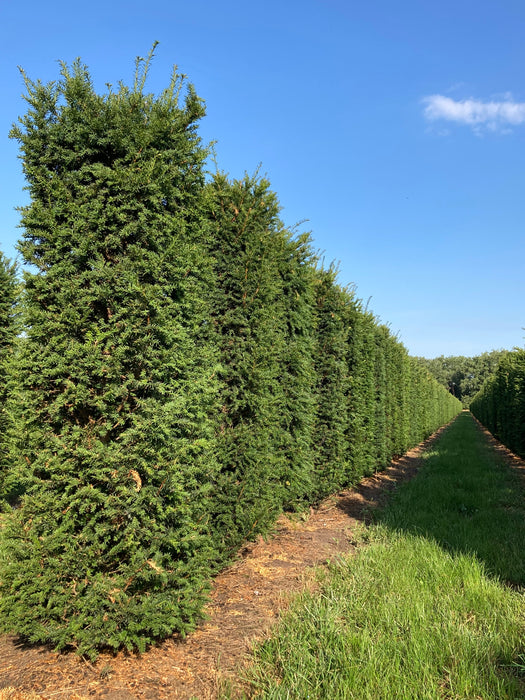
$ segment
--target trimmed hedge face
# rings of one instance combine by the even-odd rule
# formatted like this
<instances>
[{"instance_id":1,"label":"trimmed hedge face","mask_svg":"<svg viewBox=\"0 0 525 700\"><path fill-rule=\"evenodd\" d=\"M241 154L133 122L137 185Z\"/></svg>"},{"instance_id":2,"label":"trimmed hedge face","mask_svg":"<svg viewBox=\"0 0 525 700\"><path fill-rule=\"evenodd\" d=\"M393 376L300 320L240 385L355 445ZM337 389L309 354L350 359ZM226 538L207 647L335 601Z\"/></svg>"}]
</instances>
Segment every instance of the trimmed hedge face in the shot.
<instances>
[{"instance_id":1,"label":"trimmed hedge face","mask_svg":"<svg viewBox=\"0 0 525 700\"><path fill-rule=\"evenodd\" d=\"M182 84L177 75L161 97L143 94L145 71L138 70L135 86L102 96L95 94L87 70L77 62L71 70L63 66L61 82L46 86L26 80L30 110L11 134L20 142L32 202L21 215L25 233L19 249L38 272L25 274L25 332L14 369L17 430L9 448L9 478L26 489L18 508L10 512L1 533L0 612L3 628L34 640L92 655L103 646L143 649L150 641L190 629L198 618L212 574L244 540L268 531L283 508L299 508L384 467L388 460L424 438L459 411L462 406L424 370L350 292L337 284L335 270L320 270L307 235L295 236L280 222L278 201L267 181L254 177L232 182L220 174L206 184L203 174L204 153L195 130L203 106L190 87L183 105L177 100Z\"/></svg>"},{"instance_id":2,"label":"trimmed hedge face","mask_svg":"<svg viewBox=\"0 0 525 700\"><path fill-rule=\"evenodd\" d=\"M481 389L471 402L470 410L497 438L518 455L525 457L525 350L516 350L503 356L500 361L495 373L487 379Z\"/></svg>"}]
</instances>

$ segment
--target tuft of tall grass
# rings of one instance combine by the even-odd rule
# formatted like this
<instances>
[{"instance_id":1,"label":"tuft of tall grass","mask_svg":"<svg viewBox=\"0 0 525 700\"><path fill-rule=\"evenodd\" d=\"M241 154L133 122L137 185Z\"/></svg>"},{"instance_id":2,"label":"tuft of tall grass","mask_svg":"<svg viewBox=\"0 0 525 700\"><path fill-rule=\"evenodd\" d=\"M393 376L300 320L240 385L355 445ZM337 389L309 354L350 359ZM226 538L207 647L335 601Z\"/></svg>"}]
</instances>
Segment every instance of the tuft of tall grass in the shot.
<instances>
[{"instance_id":1,"label":"tuft of tall grass","mask_svg":"<svg viewBox=\"0 0 525 700\"><path fill-rule=\"evenodd\" d=\"M270 638L257 647L248 674L248 696L274 699L393 700L455 699L514 700L525 698L525 608L523 594L503 582L522 583L523 530L517 525L514 510L524 519L523 491L506 466L491 452L468 414L463 414L426 456L426 465L413 481L401 487L365 534L368 545L359 549L357 555L342 558L319 573L320 585L316 592L299 595Z\"/></svg>"}]
</instances>

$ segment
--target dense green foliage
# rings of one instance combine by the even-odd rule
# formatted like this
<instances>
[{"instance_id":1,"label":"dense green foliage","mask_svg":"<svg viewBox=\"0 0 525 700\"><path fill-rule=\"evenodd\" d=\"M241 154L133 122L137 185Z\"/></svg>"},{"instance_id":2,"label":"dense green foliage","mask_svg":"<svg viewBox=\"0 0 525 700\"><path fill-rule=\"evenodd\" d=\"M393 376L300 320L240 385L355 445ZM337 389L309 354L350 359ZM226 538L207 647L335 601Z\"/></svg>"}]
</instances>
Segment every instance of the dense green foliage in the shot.
<instances>
[{"instance_id":1,"label":"dense green foliage","mask_svg":"<svg viewBox=\"0 0 525 700\"><path fill-rule=\"evenodd\" d=\"M198 610L209 575L210 545L206 533L206 501L215 472L209 416L213 403L215 352L209 341L204 289L210 269L201 244L198 208L203 185L202 164L205 155L194 129L204 107L190 88L182 107L179 103L180 80L177 76L158 99L144 93L139 69L133 90L121 85L118 92L100 96L94 92L87 70L78 62L70 69L63 65L61 81L46 86L26 79L28 112L11 134L20 144L32 203L22 210L23 239L19 246L25 260L38 270L25 275L26 340L21 350L17 372L23 412L13 453L13 470L25 468L27 491L20 507L11 513L4 532L0 609L5 625L34 641L50 641L59 647L71 644L82 653L103 645L144 648L146 642L177 629L184 631Z\"/></svg>"},{"instance_id":2,"label":"dense green foliage","mask_svg":"<svg viewBox=\"0 0 525 700\"><path fill-rule=\"evenodd\" d=\"M496 452L490 448L471 416L465 411L423 455L424 464L415 478L397 488L385 508L375 513L374 525L363 529L358 537L366 545L319 572L319 586L298 596L268 639L256 647L251 668L244 672L252 686L246 696L266 698L356 698L369 700L397 698L488 698L514 700L524 698L525 686L523 643L525 624L522 592L504 584L525 585L523 546L525 531L525 505L522 481Z\"/></svg>"},{"instance_id":3,"label":"dense green foliage","mask_svg":"<svg viewBox=\"0 0 525 700\"><path fill-rule=\"evenodd\" d=\"M21 211L24 236L18 247L33 271L25 274L24 313L25 335L15 362L17 428L9 447L9 479L25 494L5 519L0 548L0 615L3 627L30 639L93 654L100 646L139 648L174 631L186 632L198 617L212 572L246 539L268 531L283 508L297 508L373 472L451 418L461 407L347 291L338 285L334 271L319 269L307 235L295 235L279 220L279 204L267 181L256 176L233 182L219 174L206 183L203 166L206 157L195 128L204 108L192 88L176 75L159 98L143 92L148 64L139 58L134 86L98 96L84 65L62 66L61 80L46 86L26 79L28 111L11 133L20 145L32 202Z\"/></svg>"},{"instance_id":4,"label":"dense green foliage","mask_svg":"<svg viewBox=\"0 0 525 700\"><path fill-rule=\"evenodd\" d=\"M506 354L501 358L496 370L485 382L479 392L470 403L472 412L497 438L518 455L525 457L525 350L516 350Z\"/></svg>"},{"instance_id":5,"label":"dense green foliage","mask_svg":"<svg viewBox=\"0 0 525 700\"><path fill-rule=\"evenodd\" d=\"M314 458L316 495L321 496L335 489L336 485L351 481L353 468L351 457L349 432L351 423L350 384L350 340L357 313L357 306L350 294L336 285L335 269L317 272L315 290L315 315L316 341L314 358L315 362L316 384L315 388L317 408L315 419L315 439L316 445Z\"/></svg>"},{"instance_id":6,"label":"dense green foliage","mask_svg":"<svg viewBox=\"0 0 525 700\"><path fill-rule=\"evenodd\" d=\"M220 353L220 410L217 428L217 445L220 470L213 506L216 529L227 549L236 547L247 537L268 527L287 502L309 494L311 425L314 406L312 398L313 378L310 343L303 344L298 340L311 332L311 307L308 284L300 289L302 275L313 276L307 265L309 252L300 241L293 241L278 216L279 208L276 196L264 179L245 177L243 181L229 182L224 175L216 175L207 188L207 204L212 227L210 251L214 258L215 286L210 292L213 324Z\"/></svg>"},{"instance_id":7,"label":"dense green foliage","mask_svg":"<svg viewBox=\"0 0 525 700\"><path fill-rule=\"evenodd\" d=\"M3 390L5 383L5 368L8 357L12 349L16 333L16 326L15 322L16 312L17 289L16 264L9 260L0 251L0 374L0 390Z\"/></svg>"},{"instance_id":8,"label":"dense green foliage","mask_svg":"<svg viewBox=\"0 0 525 700\"><path fill-rule=\"evenodd\" d=\"M7 404L11 379L11 371L16 335L16 306L18 286L16 274L16 264L7 259L0 251L0 495L3 491L4 477L8 464L8 446L7 435L10 429L11 421L7 408Z\"/></svg>"},{"instance_id":9,"label":"dense green foliage","mask_svg":"<svg viewBox=\"0 0 525 700\"><path fill-rule=\"evenodd\" d=\"M465 407L469 407L471 400L481 388L484 382L495 370L500 360L509 351L503 350L494 350L475 357L453 356L446 357L442 356L433 359L417 358L420 363L429 370L432 375L455 396L460 399Z\"/></svg>"}]
</instances>

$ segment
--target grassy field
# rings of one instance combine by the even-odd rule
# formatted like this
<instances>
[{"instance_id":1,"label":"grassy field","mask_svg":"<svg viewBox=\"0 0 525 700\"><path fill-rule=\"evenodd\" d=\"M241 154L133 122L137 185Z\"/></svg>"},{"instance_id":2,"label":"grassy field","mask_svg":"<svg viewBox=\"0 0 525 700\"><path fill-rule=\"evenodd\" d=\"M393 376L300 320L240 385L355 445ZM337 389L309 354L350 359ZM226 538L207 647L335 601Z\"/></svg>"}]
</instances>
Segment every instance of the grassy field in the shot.
<instances>
[{"instance_id":1,"label":"grassy field","mask_svg":"<svg viewBox=\"0 0 525 700\"><path fill-rule=\"evenodd\" d=\"M258 646L241 688L226 689L223 697L300 698L331 700L481 699L486 700L523 699L525 695L525 492L517 476L489 446L469 413L463 413L424 456L425 465L415 479L399 488L385 509L377 513L375 524L359 533L364 546L354 555L338 561L319 574L318 591L298 597L268 640Z\"/></svg>"}]
</instances>

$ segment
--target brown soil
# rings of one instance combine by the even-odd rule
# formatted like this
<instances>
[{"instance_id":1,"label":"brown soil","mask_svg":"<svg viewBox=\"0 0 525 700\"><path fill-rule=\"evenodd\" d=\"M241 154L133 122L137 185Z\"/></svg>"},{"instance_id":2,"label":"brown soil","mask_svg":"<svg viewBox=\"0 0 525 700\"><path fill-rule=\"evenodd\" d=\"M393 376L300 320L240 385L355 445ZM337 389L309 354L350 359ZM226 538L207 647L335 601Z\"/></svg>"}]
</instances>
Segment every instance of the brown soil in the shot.
<instances>
[{"instance_id":1,"label":"brown soil","mask_svg":"<svg viewBox=\"0 0 525 700\"><path fill-rule=\"evenodd\" d=\"M421 452L443 431L439 431L434 436L392 463L387 469L363 480L357 487L332 496L303 518L281 516L275 534L267 541L259 540L246 546L236 562L215 579L207 612L208 620L184 640L174 637L140 655L121 653L117 655L101 654L95 663L90 663L73 654L58 654L45 647L23 645L13 636L0 638L0 700L31 700L38 698L65 700L100 698L107 700L165 700L173 698L206 700L216 698L221 681L241 668L253 642L263 637L285 607L290 595L314 583L311 567L323 564L340 554L351 552L355 547L354 532L399 483L411 478L421 465Z\"/></svg>"}]
</instances>

